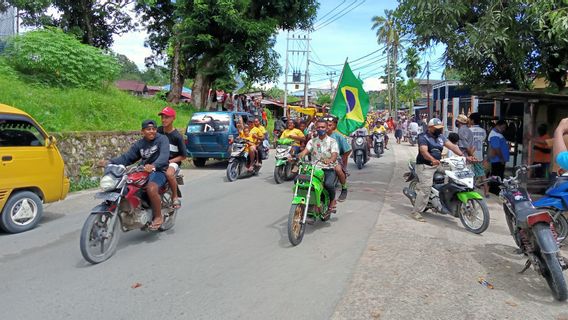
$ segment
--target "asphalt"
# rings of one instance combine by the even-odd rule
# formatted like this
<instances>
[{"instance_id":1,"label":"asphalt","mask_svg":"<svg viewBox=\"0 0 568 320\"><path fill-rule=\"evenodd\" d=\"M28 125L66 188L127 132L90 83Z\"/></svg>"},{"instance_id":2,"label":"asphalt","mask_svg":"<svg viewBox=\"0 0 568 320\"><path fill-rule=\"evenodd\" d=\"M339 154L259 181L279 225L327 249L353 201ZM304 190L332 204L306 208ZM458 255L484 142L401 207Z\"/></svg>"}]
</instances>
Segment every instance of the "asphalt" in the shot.
<instances>
[{"instance_id":1,"label":"asphalt","mask_svg":"<svg viewBox=\"0 0 568 320\"><path fill-rule=\"evenodd\" d=\"M0 282L2 286L0 297L3 319L231 319L330 319L349 286L353 273L375 227L380 212L383 208L385 195L393 178L394 154L388 151L381 159L374 158L360 171L350 164L350 193L346 202L338 204L338 212L329 222L308 226L303 242L295 248L289 244L286 231L292 191L291 182L276 185L273 178L273 159L266 161L260 175L230 183L225 178L225 163L212 164L203 169L185 169L186 183L182 188L183 204L174 229L160 234L135 231L122 234L117 252L111 259L98 265L91 265L82 259L79 249L79 233L90 209L97 204L92 191L72 194L64 201L47 206L44 218L37 228L25 233L12 235L0 233Z\"/></svg>"}]
</instances>

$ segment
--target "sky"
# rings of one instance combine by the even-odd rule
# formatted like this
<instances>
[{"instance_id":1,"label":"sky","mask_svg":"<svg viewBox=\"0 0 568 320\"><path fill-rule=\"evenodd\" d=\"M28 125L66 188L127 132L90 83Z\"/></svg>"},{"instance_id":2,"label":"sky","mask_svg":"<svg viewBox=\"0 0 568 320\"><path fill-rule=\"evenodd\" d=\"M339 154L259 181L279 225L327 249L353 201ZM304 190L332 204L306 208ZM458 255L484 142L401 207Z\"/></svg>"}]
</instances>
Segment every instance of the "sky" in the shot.
<instances>
[{"instance_id":1,"label":"sky","mask_svg":"<svg viewBox=\"0 0 568 320\"><path fill-rule=\"evenodd\" d=\"M320 7L318 11L318 16L314 25L315 31L310 34L310 59L309 72L310 88L330 88L330 76L325 74L335 72L334 81L334 88L339 78L343 64L347 58L355 74L360 76L364 81L365 90L379 90L385 88L378 79L383 73L386 57L381 47L377 42L375 31L370 29L372 25L371 18L376 15L384 15L385 9L395 9L397 5L397 0L320 0ZM144 58L151 55L151 51L142 45L147 36L144 31L137 31L115 37L113 50L127 56L141 68L144 68ZM304 36L305 32L278 32L275 49L280 55L279 62L282 68L282 74L277 83L268 85L275 85L284 89L284 78L287 36L293 37ZM428 60L434 67L431 71L431 79L440 79L442 70L438 60L442 51L439 48L422 53L421 62L423 68ZM289 53L289 80L291 80L292 69L296 69L304 73L306 69L306 59L304 53ZM306 41L289 41L289 50L305 50ZM293 87L289 86L289 91L294 91ZM358 59L372 53L368 57ZM404 71L404 63L400 66ZM331 67L322 65L336 65Z\"/></svg>"}]
</instances>

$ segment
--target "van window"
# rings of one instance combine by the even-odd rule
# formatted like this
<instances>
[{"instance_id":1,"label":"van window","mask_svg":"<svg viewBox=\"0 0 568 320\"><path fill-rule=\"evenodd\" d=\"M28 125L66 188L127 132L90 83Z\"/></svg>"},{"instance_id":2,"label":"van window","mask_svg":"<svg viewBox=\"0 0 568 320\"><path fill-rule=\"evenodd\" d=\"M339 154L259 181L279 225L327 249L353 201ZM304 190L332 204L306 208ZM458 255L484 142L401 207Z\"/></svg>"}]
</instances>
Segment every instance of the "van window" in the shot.
<instances>
[{"instance_id":1,"label":"van window","mask_svg":"<svg viewBox=\"0 0 568 320\"><path fill-rule=\"evenodd\" d=\"M228 114L208 113L204 114L202 113L193 115L188 126L187 133L213 132L226 132L229 130L230 122L230 115Z\"/></svg>"},{"instance_id":2,"label":"van window","mask_svg":"<svg viewBox=\"0 0 568 320\"><path fill-rule=\"evenodd\" d=\"M0 147L36 146L45 146L45 138L35 125L29 121L21 120L0 119Z\"/></svg>"}]
</instances>

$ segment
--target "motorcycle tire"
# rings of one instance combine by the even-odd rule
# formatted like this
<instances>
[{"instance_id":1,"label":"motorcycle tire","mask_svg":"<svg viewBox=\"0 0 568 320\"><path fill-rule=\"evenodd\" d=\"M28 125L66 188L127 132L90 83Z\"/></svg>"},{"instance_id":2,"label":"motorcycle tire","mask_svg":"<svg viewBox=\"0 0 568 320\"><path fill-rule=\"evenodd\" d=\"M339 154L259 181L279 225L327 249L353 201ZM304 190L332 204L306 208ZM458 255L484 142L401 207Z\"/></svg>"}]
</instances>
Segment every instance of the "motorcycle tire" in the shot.
<instances>
[{"instance_id":1,"label":"motorcycle tire","mask_svg":"<svg viewBox=\"0 0 568 320\"><path fill-rule=\"evenodd\" d=\"M294 247L301 243L305 232L305 224L302 223L303 216L305 208L305 204L293 204L290 209L288 220L288 237L290 242Z\"/></svg>"},{"instance_id":2,"label":"motorcycle tire","mask_svg":"<svg viewBox=\"0 0 568 320\"><path fill-rule=\"evenodd\" d=\"M555 299L559 301L564 301L568 299L568 290L565 278L564 279L563 271L556 253L541 253L538 256L541 262L542 272L543 277L546 279L548 285L552 292ZM552 232L547 224L539 223L533 226L533 231L537 239L537 243L554 243Z\"/></svg>"},{"instance_id":3,"label":"motorcycle tire","mask_svg":"<svg viewBox=\"0 0 568 320\"><path fill-rule=\"evenodd\" d=\"M284 181L285 170L286 166L284 165L280 166L278 166L274 168L274 178L276 183L279 184L283 183Z\"/></svg>"},{"instance_id":4,"label":"motorcycle tire","mask_svg":"<svg viewBox=\"0 0 568 320\"><path fill-rule=\"evenodd\" d=\"M80 250L82 255L85 260L92 264L97 264L108 260L116 251L121 231L120 225L121 225L120 219L117 216L112 227L112 237L106 249L104 245L106 241L102 240L100 244L101 248L101 252L98 255L91 251L94 247L91 245L92 237L99 232L95 228L102 224L107 224L106 228L108 229L108 224L110 220L111 216L107 214L90 214L84 224L81 231L80 238Z\"/></svg>"},{"instance_id":5,"label":"motorcycle tire","mask_svg":"<svg viewBox=\"0 0 568 320\"><path fill-rule=\"evenodd\" d=\"M381 156L384 152L384 145L383 147L381 144L380 148L379 152L380 150L380 154Z\"/></svg>"},{"instance_id":6,"label":"motorcycle tire","mask_svg":"<svg viewBox=\"0 0 568 320\"><path fill-rule=\"evenodd\" d=\"M379 145L377 144L375 144L374 149L374 153L378 156L380 156L381 155Z\"/></svg>"},{"instance_id":7,"label":"motorcycle tire","mask_svg":"<svg viewBox=\"0 0 568 320\"><path fill-rule=\"evenodd\" d=\"M568 238L568 220L564 214L564 212L558 212L554 217L554 227L560 241L560 243L563 243L566 238L567 236Z\"/></svg>"},{"instance_id":8,"label":"motorcycle tire","mask_svg":"<svg viewBox=\"0 0 568 320\"><path fill-rule=\"evenodd\" d=\"M412 180L414 181L411 181L408 188L415 193L416 193L416 189L417 185L418 182L416 180ZM415 197L414 199L410 199L409 197L409 201L410 200L412 205L414 206L415 202Z\"/></svg>"},{"instance_id":9,"label":"motorcycle tire","mask_svg":"<svg viewBox=\"0 0 568 320\"><path fill-rule=\"evenodd\" d=\"M237 161L232 161L234 162L230 162L227 167L226 175L229 182L233 182L237 180L239 175L239 162Z\"/></svg>"},{"instance_id":10,"label":"motorcycle tire","mask_svg":"<svg viewBox=\"0 0 568 320\"><path fill-rule=\"evenodd\" d=\"M414 146L416 142L412 139L409 139L409 142L411 146Z\"/></svg>"},{"instance_id":11,"label":"motorcycle tire","mask_svg":"<svg viewBox=\"0 0 568 320\"><path fill-rule=\"evenodd\" d=\"M159 231L161 231L161 232L169 230L174 227L176 218L177 216L178 209L174 209L173 212L170 213L169 217L165 219L164 223L159 227Z\"/></svg>"},{"instance_id":12,"label":"motorcycle tire","mask_svg":"<svg viewBox=\"0 0 568 320\"><path fill-rule=\"evenodd\" d=\"M471 232L476 234L480 234L487 230L489 223L490 217L488 208L486 202L483 200L473 199L469 199L467 203L471 205L475 208L476 214L476 219L478 215L478 209L481 209L481 213L483 218L482 224L478 227L472 226L470 223L470 217L465 217L462 209L465 203L460 202L458 209L459 217L461 222L465 229Z\"/></svg>"},{"instance_id":13,"label":"motorcycle tire","mask_svg":"<svg viewBox=\"0 0 568 320\"><path fill-rule=\"evenodd\" d=\"M364 164L363 160L363 156L362 154L358 154L357 156L356 154L356 158L355 161L358 169L360 170L362 169Z\"/></svg>"}]
</instances>

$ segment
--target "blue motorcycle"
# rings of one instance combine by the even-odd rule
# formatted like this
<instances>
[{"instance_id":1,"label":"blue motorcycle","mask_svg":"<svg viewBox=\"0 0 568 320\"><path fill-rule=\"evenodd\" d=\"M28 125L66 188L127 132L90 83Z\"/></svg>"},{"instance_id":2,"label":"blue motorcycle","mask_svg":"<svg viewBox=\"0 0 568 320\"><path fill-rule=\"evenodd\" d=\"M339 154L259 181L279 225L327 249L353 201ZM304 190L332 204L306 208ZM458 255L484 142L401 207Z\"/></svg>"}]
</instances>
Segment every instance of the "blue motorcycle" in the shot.
<instances>
[{"instance_id":1,"label":"blue motorcycle","mask_svg":"<svg viewBox=\"0 0 568 320\"><path fill-rule=\"evenodd\" d=\"M568 176L559 176L551 187L546 190L545 196L533 202L533 205L538 208L548 209L553 218L554 224L554 228L558 235L558 241L561 242L568 236L568 220L565 215L568 211Z\"/></svg>"}]
</instances>

